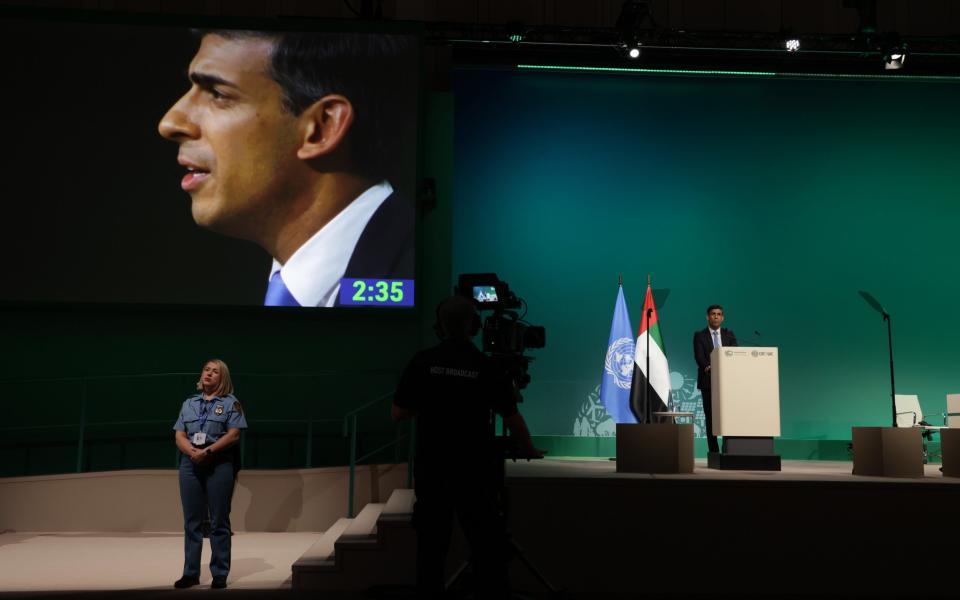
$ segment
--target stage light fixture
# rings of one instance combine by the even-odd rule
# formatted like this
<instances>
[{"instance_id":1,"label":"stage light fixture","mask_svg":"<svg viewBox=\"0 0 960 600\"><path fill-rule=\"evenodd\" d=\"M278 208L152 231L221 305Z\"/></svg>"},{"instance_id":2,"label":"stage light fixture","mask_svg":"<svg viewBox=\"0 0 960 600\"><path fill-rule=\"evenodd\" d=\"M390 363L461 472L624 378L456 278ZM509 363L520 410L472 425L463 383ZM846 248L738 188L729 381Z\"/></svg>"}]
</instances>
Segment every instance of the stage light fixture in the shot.
<instances>
[{"instance_id":1,"label":"stage light fixture","mask_svg":"<svg viewBox=\"0 0 960 600\"><path fill-rule=\"evenodd\" d=\"M904 67L908 50L907 45L901 38L897 32L889 32L882 35L878 41L878 46L881 51L885 70L898 70Z\"/></svg>"},{"instance_id":2,"label":"stage light fixture","mask_svg":"<svg viewBox=\"0 0 960 600\"><path fill-rule=\"evenodd\" d=\"M789 39L785 41L785 49L789 52L797 52L800 48L800 39Z\"/></svg>"},{"instance_id":3,"label":"stage light fixture","mask_svg":"<svg viewBox=\"0 0 960 600\"><path fill-rule=\"evenodd\" d=\"M621 10L615 23L615 28L624 35L629 35L644 27L647 21L655 25L650 10L650 4L651 0L625 0L621 6Z\"/></svg>"},{"instance_id":4,"label":"stage light fixture","mask_svg":"<svg viewBox=\"0 0 960 600\"><path fill-rule=\"evenodd\" d=\"M894 49L884 54L884 66L886 70L897 70L903 68L906 58L906 52L901 49Z\"/></svg>"},{"instance_id":5,"label":"stage light fixture","mask_svg":"<svg viewBox=\"0 0 960 600\"><path fill-rule=\"evenodd\" d=\"M629 46L627 50L627 54L630 59L638 59L641 55L641 50L638 44L637 45Z\"/></svg>"},{"instance_id":6,"label":"stage light fixture","mask_svg":"<svg viewBox=\"0 0 960 600\"><path fill-rule=\"evenodd\" d=\"M515 43L523 42L526 37L527 29L523 23L519 22L509 22L506 28L507 38L510 42Z\"/></svg>"}]
</instances>

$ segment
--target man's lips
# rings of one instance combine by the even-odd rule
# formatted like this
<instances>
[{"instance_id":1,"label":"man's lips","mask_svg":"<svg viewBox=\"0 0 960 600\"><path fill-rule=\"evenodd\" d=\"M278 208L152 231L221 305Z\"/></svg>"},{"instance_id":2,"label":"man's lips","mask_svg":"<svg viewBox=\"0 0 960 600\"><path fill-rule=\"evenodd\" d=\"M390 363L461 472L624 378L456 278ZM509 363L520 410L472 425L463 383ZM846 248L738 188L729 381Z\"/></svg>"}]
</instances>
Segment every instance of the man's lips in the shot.
<instances>
[{"instance_id":1,"label":"man's lips","mask_svg":"<svg viewBox=\"0 0 960 600\"><path fill-rule=\"evenodd\" d=\"M178 163L187 168L188 172L181 180L181 186L183 190L189 192L198 188L210 175L210 171L199 164L183 156L178 156Z\"/></svg>"},{"instance_id":2,"label":"man's lips","mask_svg":"<svg viewBox=\"0 0 960 600\"><path fill-rule=\"evenodd\" d=\"M181 188L185 191L189 192L195 190L210 176L210 172L200 171L190 171L181 179Z\"/></svg>"}]
</instances>

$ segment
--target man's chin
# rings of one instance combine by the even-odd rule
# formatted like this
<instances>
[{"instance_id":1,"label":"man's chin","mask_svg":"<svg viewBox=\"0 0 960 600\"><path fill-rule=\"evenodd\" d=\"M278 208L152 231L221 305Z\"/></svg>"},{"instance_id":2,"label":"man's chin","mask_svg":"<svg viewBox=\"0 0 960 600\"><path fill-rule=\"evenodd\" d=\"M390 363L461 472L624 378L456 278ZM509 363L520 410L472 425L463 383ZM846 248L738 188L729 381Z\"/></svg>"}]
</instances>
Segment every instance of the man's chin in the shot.
<instances>
[{"instance_id":1,"label":"man's chin","mask_svg":"<svg viewBox=\"0 0 960 600\"><path fill-rule=\"evenodd\" d=\"M194 197L191 206L191 211L194 222L199 226L215 232L230 235L224 223L225 219L221 212L217 210L214 202L206 199L199 199Z\"/></svg>"},{"instance_id":2,"label":"man's chin","mask_svg":"<svg viewBox=\"0 0 960 600\"><path fill-rule=\"evenodd\" d=\"M211 207L207 206L205 202L193 199L191 207L191 213L194 221L198 226L209 229L215 229L216 223L215 211L211 210Z\"/></svg>"},{"instance_id":3,"label":"man's chin","mask_svg":"<svg viewBox=\"0 0 960 600\"><path fill-rule=\"evenodd\" d=\"M219 234L242 239L250 239L249 230L249 223L238 215L228 215L217 209L216 203L208 200L199 200L194 198L191 207L192 216L195 223L201 227Z\"/></svg>"}]
</instances>

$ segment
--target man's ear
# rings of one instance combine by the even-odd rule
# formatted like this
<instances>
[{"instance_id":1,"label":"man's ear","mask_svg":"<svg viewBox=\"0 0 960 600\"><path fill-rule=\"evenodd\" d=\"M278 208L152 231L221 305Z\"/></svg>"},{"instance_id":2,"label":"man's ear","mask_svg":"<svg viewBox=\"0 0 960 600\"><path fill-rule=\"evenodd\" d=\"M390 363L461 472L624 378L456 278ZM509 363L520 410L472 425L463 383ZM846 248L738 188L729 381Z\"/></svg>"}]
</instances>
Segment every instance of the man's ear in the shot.
<instances>
[{"instance_id":1,"label":"man's ear","mask_svg":"<svg viewBox=\"0 0 960 600\"><path fill-rule=\"evenodd\" d=\"M332 94L323 97L307 108L299 117L304 126L302 143L297 152L298 158L306 160L330 154L338 147L351 127L354 117L354 110L351 103L346 97L336 94Z\"/></svg>"}]
</instances>

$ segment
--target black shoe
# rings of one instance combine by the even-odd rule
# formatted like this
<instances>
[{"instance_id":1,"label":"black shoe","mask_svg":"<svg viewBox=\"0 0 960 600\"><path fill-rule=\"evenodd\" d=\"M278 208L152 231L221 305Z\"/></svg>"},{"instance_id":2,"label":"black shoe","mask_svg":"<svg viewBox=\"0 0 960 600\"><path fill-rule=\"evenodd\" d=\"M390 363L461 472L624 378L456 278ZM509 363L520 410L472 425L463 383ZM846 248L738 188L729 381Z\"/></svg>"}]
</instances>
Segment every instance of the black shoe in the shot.
<instances>
[{"instance_id":1,"label":"black shoe","mask_svg":"<svg viewBox=\"0 0 960 600\"><path fill-rule=\"evenodd\" d=\"M199 585L199 577L195 577L183 576L174 583L174 588L181 589L188 588L195 585Z\"/></svg>"},{"instance_id":2,"label":"black shoe","mask_svg":"<svg viewBox=\"0 0 960 600\"><path fill-rule=\"evenodd\" d=\"M227 576L214 576L212 580L211 587L213 589L222 589L227 587Z\"/></svg>"}]
</instances>

